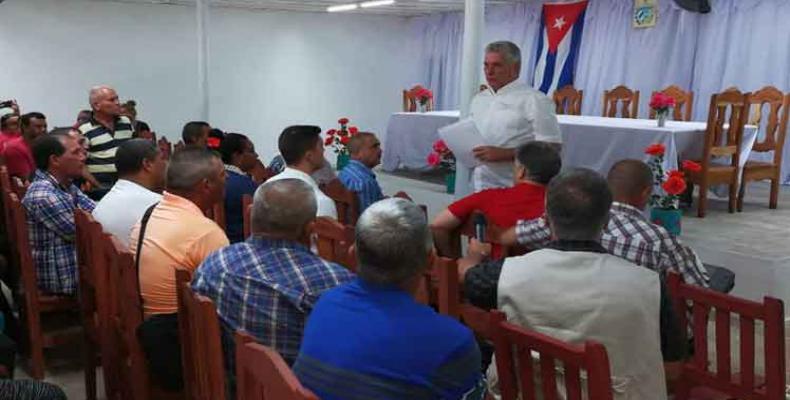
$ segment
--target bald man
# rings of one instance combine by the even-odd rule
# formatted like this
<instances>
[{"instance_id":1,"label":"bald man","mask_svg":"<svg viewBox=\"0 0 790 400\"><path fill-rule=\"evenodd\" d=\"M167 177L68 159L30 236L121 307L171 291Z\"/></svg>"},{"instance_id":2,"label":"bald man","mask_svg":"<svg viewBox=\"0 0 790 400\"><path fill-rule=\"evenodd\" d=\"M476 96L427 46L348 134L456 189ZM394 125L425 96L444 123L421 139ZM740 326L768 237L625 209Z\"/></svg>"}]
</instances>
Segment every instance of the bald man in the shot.
<instances>
[{"instance_id":1,"label":"bald man","mask_svg":"<svg viewBox=\"0 0 790 400\"><path fill-rule=\"evenodd\" d=\"M681 243L679 239L669 234L667 230L660 226L652 223L644 216L644 211L649 202L653 188L653 175L649 167L643 161L626 159L618 162L611 168L607 177L607 181L613 196L610 221L604 230L601 244L612 254L661 273L672 270L681 274L687 283L708 287L709 277L707 270L693 250ZM516 227L507 231L502 238L505 243L512 244L518 243L529 248L543 248L551 239L551 233L545 216L531 220L522 220L517 223Z\"/></svg>"},{"instance_id":2,"label":"bald man","mask_svg":"<svg viewBox=\"0 0 790 400\"><path fill-rule=\"evenodd\" d=\"M133 137L133 126L131 120L127 117L122 115L122 108L116 91L108 86L96 86L89 91L89 101L92 111L91 118L86 122L80 125L78 129L87 140L88 148L88 158L86 163L88 171L86 178L94 185L99 184L88 195L98 201L117 180L117 171L115 165L115 154L120 144Z\"/></svg>"}]
</instances>

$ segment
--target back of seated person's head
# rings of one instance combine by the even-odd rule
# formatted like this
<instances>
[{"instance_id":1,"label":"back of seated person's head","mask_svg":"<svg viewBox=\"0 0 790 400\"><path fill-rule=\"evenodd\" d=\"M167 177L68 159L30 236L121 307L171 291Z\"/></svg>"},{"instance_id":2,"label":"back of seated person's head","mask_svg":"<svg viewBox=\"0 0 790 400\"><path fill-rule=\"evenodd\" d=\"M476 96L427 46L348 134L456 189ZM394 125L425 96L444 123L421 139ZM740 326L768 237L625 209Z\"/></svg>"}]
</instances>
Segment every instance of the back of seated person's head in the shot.
<instances>
[{"instance_id":1,"label":"back of seated person's head","mask_svg":"<svg viewBox=\"0 0 790 400\"><path fill-rule=\"evenodd\" d=\"M224 168L218 156L208 149L192 146L176 152L170 158L167 170L166 189L167 191L190 199L203 209L211 206L221 200L224 192L225 176Z\"/></svg>"},{"instance_id":2,"label":"back of seated person's head","mask_svg":"<svg viewBox=\"0 0 790 400\"><path fill-rule=\"evenodd\" d=\"M76 122L76 126L78 126L83 124L91 120L92 116L92 111L87 109L84 109L79 111Z\"/></svg>"},{"instance_id":3,"label":"back of seated person's head","mask_svg":"<svg viewBox=\"0 0 790 400\"><path fill-rule=\"evenodd\" d=\"M612 195L606 182L600 174L589 169L577 168L562 173L555 177L550 183L547 190L547 197L546 212L552 232L555 238L561 240L575 240L596 241L600 240L601 234L609 219L609 211L612 201Z\"/></svg>"},{"instance_id":4,"label":"back of seated person's head","mask_svg":"<svg viewBox=\"0 0 790 400\"><path fill-rule=\"evenodd\" d=\"M321 128L317 126L303 125L296 125L285 128L279 137L278 142L279 151L288 166L293 166L301 163L306 160L317 170L324 164L323 157L323 143L320 137ZM320 153L316 150L321 149Z\"/></svg>"},{"instance_id":5,"label":"back of seated person's head","mask_svg":"<svg viewBox=\"0 0 790 400\"><path fill-rule=\"evenodd\" d=\"M130 179L140 184L153 191L160 191L164 188L166 163L157 145L152 141L138 138L125 141L119 146L116 152L115 163L116 168L119 178L124 179Z\"/></svg>"},{"instance_id":6,"label":"back of seated person's head","mask_svg":"<svg viewBox=\"0 0 790 400\"><path fill-rule=\"evenodd\" d=\"M649 166L640 160L626 159L618 162L612 166L607 176L607 181L615 201L625 203L641 209L645 207L650 198L653 188L653 174Z\"/></svg>"},{"instance_id":7,"label":"back of seated person's head","mask_svg":"<svg viewBox=\"0 0 790 400\"><path fill-rule=\"evenodd\" d=\"M309 224L315 220L317 212L317 204L314 192L310 186L300 180L294 179L283 179L265 183L258 188L254 195L251 217L251 227L253 235L275 239L284 239L309 243Z\"/></svg>"},{"instance_id":8,"label":"back of seated person's head","mask_svg":"<svg viewBox=\"0 0 790 400\"><path fill-rule=\"evenodd\" d=\"M374 203L364 211L357 222L355 242L359 277L367 282L380 285L391 285L413 290L409 285L413 284L423 271L427 268L432 248L432 240L423 210L413 202L398 198L391 198Z\"/></svg>"},{"instance_id":9,"label":"back of seated person's head","mask_svg":"<svg viewBox=\"0 0 790 400\"><path fill-rule=\"evenodd\" d=\"M150 125L143 121L137 120L134 123L134 127L133 138L140 138L149 140L156 141L155 134L151 130Z\"/></svg>"},{"instance_id":10,"label":"back of seated person's head","mask_svg":"<svg viewBox=\"0 0 790 400\"><path fill-rule=\"evenodd\" d=\"M238 167L243 171L248 171L253 168L257 160L257 154L255 153L254 146L247 136L239 133L227 133L224 137L218 150L222 158L223 163L227 165L234 165Z\"/></svg>"},{"instance_id":11,"label":"back of seated person's head","mask_svg":"<svg viewBox=\"0 0 790 400\"><path fill-rule=\"evenodd\" d=\"M538 184L547 185L551 180L555 176L560 172L562 164L560 155L555 144L538 141L533 141L521 146L517 148L515 160L515 171L514 176L517 181L526 179Z\"/></svg>"},{"instance_id":12,"label":"back of seated person's head","mask_svg":"<svg viewBox=\"0 0 790 400\"><path fill-rule=\"evenodd\" d=\"M185 124L182 130L182 139L185 145L195 145L205 147L209 132L211 128L207 122L201 121L192 121Z\"/></svg>"}]
</instances>

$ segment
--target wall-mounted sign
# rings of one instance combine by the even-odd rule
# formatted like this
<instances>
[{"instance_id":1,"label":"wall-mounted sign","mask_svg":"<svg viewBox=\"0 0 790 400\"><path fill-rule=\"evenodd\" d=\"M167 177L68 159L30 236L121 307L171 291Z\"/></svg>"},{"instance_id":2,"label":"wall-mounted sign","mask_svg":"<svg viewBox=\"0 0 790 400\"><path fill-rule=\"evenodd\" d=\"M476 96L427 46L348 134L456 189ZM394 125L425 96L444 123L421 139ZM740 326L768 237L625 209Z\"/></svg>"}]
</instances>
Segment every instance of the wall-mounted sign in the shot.
<instances>
[{"instance_id":1,"label":"wall-mounted sign","mask_svg":"<svg viewBox=\"0 0 790 400\"><path fill-rule=\"evenodd\" d=\"M646 28L656 26L657 10L656 0L634 0L633 28Z\"/></svg>"}]
</instances>

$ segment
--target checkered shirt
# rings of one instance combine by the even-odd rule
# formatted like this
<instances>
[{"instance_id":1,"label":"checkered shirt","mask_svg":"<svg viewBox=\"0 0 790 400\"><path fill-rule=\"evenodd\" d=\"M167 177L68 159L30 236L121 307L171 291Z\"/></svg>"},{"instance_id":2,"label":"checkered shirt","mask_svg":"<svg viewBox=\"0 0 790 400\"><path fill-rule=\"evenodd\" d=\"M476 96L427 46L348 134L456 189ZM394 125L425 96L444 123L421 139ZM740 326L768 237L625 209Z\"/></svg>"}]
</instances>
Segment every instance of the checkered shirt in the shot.
<instances>
[{"instance_id":1,"label":"checkered shirt","mask_svg":"<svg viewBox=\"0 0 790 400\"><path fill-rule=\"evenodd\" d=\"M683 244L662 227L648 221L637 208L624 203L614 202L610 210L610 220L603 233L601 243L610 253L663 274L668 270L674 270L681 274L686 282L708 288L709 277L706 269L693 250ZM550 229L545 216L532 220L522 220L517 223L516 228L517 239L519 243L531 249L544 248L551 240Z\"/></svg>"},{"instance_id":2,"label":"checkered shirt","mask_svg":"<svg viewBox=\"0 0 790 400\"><path fill-rule=\"evenodd\" d=\"M195 273L191 287L198 293L210 298L215 304L223 326L223 347L228 368L235 366L232 332L241 329L252 335L261 343L278 351L288 363L292 364L298 353L307 316L323 292L352 279L354 275L344 267L326 261L311 253L307 247L291 241L271 240L253 236L245 241L218 250L205 259Z\"/></svg>"},{"instance_id":3,"label":"checkered shirt","mask_svg":"<svg viewBox=\"0 0 790 400\"><path fill-rule=\"evenodd\" d=\"M76 262L74 209L79 208L89 212L93 211L96 204L74 185L65 188L58 183L52 175L45 171L36 170L34 178L22 202L26 210L29 235L33 259L37 270L39 288L50 293L71 295L77 291L77 266Z\"/></svg>"}]
</instances>

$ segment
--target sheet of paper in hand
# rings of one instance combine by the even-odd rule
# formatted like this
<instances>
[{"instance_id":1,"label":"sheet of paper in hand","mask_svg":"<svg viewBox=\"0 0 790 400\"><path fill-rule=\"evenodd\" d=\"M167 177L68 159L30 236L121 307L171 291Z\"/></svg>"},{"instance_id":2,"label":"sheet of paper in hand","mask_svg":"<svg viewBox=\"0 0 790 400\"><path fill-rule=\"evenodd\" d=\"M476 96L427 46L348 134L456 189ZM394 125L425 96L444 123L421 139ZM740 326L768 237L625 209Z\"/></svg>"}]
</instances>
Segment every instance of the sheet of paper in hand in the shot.
<instances>
[{"instance_id":1,"label":"sheet of paper in hand","mask_svg":"<svg viewBox=\"0 0 790 400\"><path fill-rule=\"evenodd\" d=\"M485 141L475 124L471 118L466 118L455 123L441 128L438 131L439 137L443 139L455 156L457 161L466 168L473 168L483 163L473 156L472 150L476 147L486 145Z\"/></svg>"}]
</instances>

